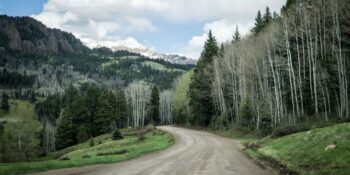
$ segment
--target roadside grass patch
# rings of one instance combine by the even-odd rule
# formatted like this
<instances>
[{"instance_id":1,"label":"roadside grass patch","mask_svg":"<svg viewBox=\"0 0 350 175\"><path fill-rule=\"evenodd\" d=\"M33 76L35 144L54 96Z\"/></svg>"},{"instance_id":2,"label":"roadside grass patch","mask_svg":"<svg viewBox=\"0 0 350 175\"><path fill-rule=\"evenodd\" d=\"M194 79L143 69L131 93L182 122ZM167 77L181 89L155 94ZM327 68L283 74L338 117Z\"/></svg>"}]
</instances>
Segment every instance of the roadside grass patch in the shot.
<instances>
[{"instance_id":1,"label":"roadside grass patch","mask_svg":"<svg viewBox=\"0 0 350 175\"><path fill-rule=\"evenodd\" d=\"M127 136L121 140L112 141L110 136L104 135L93 139L101 140L102 144L96 145L92 147L89 146L89 140L81 144L67 148L57 153L54 153L44 158L47 159L59 156L63 159L70 159L67 160L51 160L32 162L8 163L0 164L0 175L24 174L62 168L77 167L96 164L103 164L114 163L127 160L138 157L144 154L164 149L170 147L174 142L173 138L169 133L161 134L154 134L149 132L145 134L145 138L143 142L138 141L138 136ZM110 153L121 153L122 150L124 154L107 154ZM107 155L100 155L105 154Z\"/></svg>"},{"instance_id":2,"label":"roadside grass patch","mask_svg":"<svg viewBox=\"0 0 350 175\"><path fill-rule=\"evenodd\" d=\"M270 158L277 161L283 165L286 165L288 169L293 170L303 175L328 175L332 174L341 175L350 175L350 123L344 123L328 127L316 129L304 132L292 134L284 137L274 138L267 137L261 140L252 141L251 143L257 144L258 148L249 148L245 151L252 157L263 159L266 158ZM326 147L332 144L336 145L335 149L325 150Z\"/></svg>"}]
</instances>

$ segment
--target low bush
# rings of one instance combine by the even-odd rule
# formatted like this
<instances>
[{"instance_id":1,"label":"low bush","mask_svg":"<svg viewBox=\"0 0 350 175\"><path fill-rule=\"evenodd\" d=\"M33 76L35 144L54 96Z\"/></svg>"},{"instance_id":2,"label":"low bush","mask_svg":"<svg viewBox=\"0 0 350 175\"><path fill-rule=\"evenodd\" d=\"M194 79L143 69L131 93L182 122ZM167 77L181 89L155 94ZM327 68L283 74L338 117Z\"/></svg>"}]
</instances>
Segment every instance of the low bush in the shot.
<instances>
[{"instance_id":1,"label":"low bush","mask_svg":"<svg viewBox=\"0 0 350 175\"><path fill-rule=\"evenodd\" d=\"M288 126L280 127L273 130L272 134L271 135L272 138L276 138L285 136L299 132L301 132L310 130L310 126L302 125L290 125Z\"/></svg>"},{"instance_id":2,"label":"low bush","mask_svg":"<svg viewBox=\"0 0 350 175\"><path fill-rule=\"evenodd\" d=\"M112 140L118 140L123 139L123 137L121 133L118 129L115 129L112 134Z\"/></svg>"},{"instance_id":3,"label":"low bush","mask_svg":"<svg viewBox=\"0 0 350 175\"><path fill-rule=\"evenodd\" d=\"M91 155L84 155L80 158L86 159L87 158L91 158Z\"/></svg>"},{"instance_id":4,"label":"low bush","mask_svg":"<svg viewBox=\"0 0 350 175\"><path fill-rule=\"evenodd\" d=\"M144 141L145 139L145 135L144 134L140 134L139 136L138 134L138 141Z\"/></svg>"},{"instance_id":5,"label":"low bush","mask_svg":"<svg viewBox=\"0 0 350 175\"><path fill-rule=\"evenodd\" d=\"M307 131L312 129L328 127L329 126L331 126L337 123L338 122L326 122L312 123L306 122L304 123L299 123L295 125L282 126L274 129L271 134L272 139L273 138L276 138L285 136L296 133L301 132Z\"/></svg>"},{"instance_id":6,"label":"low bush","mask_svg":"<svg viewBox=\"0 0 350 175\"><path fill-rule=\"evenodd\" d=\"M129 152L129 151L125 149L121 149L123 150L119 150L110 152L102 152L95 155L97 156L101 156L112 155L116 155L125 154Z\"/></svg>"}]
</instances>

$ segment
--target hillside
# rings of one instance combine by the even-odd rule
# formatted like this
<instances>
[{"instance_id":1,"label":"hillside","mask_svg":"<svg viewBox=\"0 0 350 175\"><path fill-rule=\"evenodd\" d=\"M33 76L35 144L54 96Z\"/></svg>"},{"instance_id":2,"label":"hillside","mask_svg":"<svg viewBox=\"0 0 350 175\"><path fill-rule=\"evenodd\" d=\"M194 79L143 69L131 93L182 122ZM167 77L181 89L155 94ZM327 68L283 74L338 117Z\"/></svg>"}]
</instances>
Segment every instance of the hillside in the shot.
<instances>
[{"instance_id":1,"label":"hillside","mask_svg":"<svg viewBox=\"0 0 350 175\"><path fill-rule=\"evenodd\" d=\"M152 84L156 84L162 89L170 88L174 79L192 67L191 65L185 65L173 64L166 61L148 58L139 54L126 51L112 51L106 48L101 48L92 50L84 46L79 39L75 38L72 34L55 29L50 29L46 27L41 23L29 17L16 17L0 16L0 23L1 27L0 32L1 41L0 46L0 78L0 90L7 92L13 97L20 98L25 97L34 92L39 95L45 95L57 93L61 93L70 85L78 86L82 83L93 83L101 85L103 87L124 87L129 83L135 80L143 80Z\"/></svg>"}]
</instances>

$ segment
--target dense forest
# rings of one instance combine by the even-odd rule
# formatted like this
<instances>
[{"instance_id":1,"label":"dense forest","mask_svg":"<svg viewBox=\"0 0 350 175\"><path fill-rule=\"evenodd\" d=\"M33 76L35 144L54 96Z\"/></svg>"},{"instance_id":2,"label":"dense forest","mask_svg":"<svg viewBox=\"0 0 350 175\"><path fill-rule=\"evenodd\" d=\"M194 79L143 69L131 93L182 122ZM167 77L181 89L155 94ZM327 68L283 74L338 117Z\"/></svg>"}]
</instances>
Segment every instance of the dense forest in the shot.
<instances>
[{"instance_id":1,"label":"dense forest","mask_svg":"<svg viewBox=\"0 0 350 175\"><path fill-rule=\"evenodd\" d=\"M255 23L250 35L241 38L238 28L231 42L220 45L216 40L214 34L210 32L199 61L192 74L185 74L178 82L175 88L174 101L174 113L176 122L222 129L233 126L250 131L257 131L268 135L275 128L279 128L300 123L309 123L350 120L349 105L349 71L350 66L349 59L349 30L350 6L346 0L334 0L330 1L318 0L307 1L293 0L288 0L286 5L282 9L280 15L273 13L267 7L264 13L258 12Z\"/></svg>"}]
</instances>

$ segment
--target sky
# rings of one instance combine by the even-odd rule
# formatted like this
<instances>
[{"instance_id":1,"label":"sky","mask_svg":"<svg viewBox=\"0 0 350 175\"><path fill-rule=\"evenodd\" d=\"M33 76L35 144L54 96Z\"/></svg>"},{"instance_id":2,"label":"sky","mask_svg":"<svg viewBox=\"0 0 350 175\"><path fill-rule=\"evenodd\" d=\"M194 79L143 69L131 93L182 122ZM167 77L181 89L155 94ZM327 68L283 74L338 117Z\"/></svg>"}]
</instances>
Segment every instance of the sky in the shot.
<instances>
[{"instance_id":1,"label":"sky","mask_svg":"<svg viewBox=\"0 0 350 175\"><path fill-rule=\"evenodd\" d=\"M241 34L245 35L249 33L250 29L254 24L254 20L258 10L264 11L267 5L273 11L279 12L281 7L285 4L286 0L0 0L0 13L12 16L30 16L40 21L50 28L56 28L73 33L77 37L81 39L87 46L92 47L98 44L103 45L119 46L121 45L133 48L148 48L159 53L178 54L186 56L197 60L201 52L209 30L212 30L213 34L217 39L219 43L226 42L232 39L232 37L237 25Z\"/></svg>"}]
</instances>

